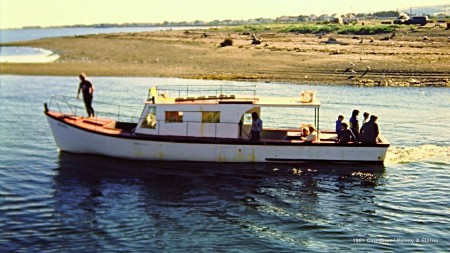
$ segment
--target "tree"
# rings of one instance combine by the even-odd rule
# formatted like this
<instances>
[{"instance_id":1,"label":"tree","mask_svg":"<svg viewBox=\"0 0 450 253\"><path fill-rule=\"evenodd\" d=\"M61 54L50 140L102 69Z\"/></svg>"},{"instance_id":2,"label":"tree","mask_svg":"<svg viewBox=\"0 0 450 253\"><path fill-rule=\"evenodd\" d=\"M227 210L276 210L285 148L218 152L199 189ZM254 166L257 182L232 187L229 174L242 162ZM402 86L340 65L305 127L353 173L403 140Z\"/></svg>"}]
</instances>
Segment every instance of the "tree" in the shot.
<instances>
[{"instance_id":1,"label":"tree","mask_svg":"<svg viewBox=\"0 0 450 253\"><path fill-rule=\"evenodd\" d=\"M373 16L380 17L385 17L383 18L390 17L397 17L399 16L399 12L397 11L380 11L382 12L377 12L373 13Z\"/></svg>"}]
</instances>

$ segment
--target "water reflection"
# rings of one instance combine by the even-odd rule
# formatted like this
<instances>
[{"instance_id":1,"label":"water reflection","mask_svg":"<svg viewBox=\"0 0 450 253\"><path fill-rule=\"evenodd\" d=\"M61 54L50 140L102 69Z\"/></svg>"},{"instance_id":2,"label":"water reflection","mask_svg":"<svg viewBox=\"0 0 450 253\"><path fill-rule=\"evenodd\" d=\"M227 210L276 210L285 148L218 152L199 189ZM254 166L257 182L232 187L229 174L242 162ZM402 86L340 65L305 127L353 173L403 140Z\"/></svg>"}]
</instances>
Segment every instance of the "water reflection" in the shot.
<instances>
[{"instance_id":1,"label":"water reflection","mask_svg":"<svg viewBox=\"0 0 450 253\"><path fill-rule=\"evenodd\" d=\"M194 245L202 245L201 249L215 251L225 244L228 249L256 246L271 240L293 243L295 247L312 246L313 241L304 237L313 231L333 227L332 223L349 225L350 214L361 211L371 214L373 207L373 190L377 185L382 172L360 172L366 170L382 170L381 166L309 164L206 163L154 162L130 161L96 156L61 153L54 185L55 215L63 226L76 234L83 234L76 237L86 250L108 250L112 242L125 244L127 249L146 250L145 246L150 242L158 250L195 250ZM249 240L249 245L242 246L242 239Z\"/></svg>"},{"instance_id":2,"label":"water reflection","mask_svg":"<svg viewBox=\"0 0 450 253\"><path fill-rule=\"evenodd\" d=\"M98 203L92 200L106 198L111 191L117 191L121 194L132 194L134 198L143 200L144 203L158 202L164 205L208 201L209 198L248 203L250 207L254 201L247 194L258 194L269 187L278 191L284 189L306 196L314 196L317 190L323 189L323 181L339 189L356 186L369 187L377 187L378 179L384 174L384 167L380 165L309 163L294 164L260 163L224 163L133 161L90 155L80 155L61 152L59 159L58 173L55 178L55 188L57 194L64 194L78 192L77 196L84 196L86 200L79 200L82 207L87 206L95 207Z\"/></svg>"},{"instance_id":3,"label":"water reflection","mask_svg":"<svg viewBox=\"0 0 450 253\"><path fill-rule=\"evenodd\" d=\"M135 185L153 187L156 195L168 200L178 200L179 195L189 192L192 188L205 187L213 187L217 185L231 185L239 188L243 187L256 188L266 180L278 181L288 179L295 179L302 183L304 187L316 187L315 179L327 176L336 178L336 184L343 181L352 182L358 182L365 186L376 186L377 180L384 172L384 165L372 164L318 163L219 163L185 162L134 161L91 155L83 155L60 152L59 159L58 173L55 179L56 183L64 182L64 186L70 185L77 186L97 186L103 183L115 183L127 186ZM93 195L101 195L101 192L94 192Z\"/></svg>"}]
</instances>

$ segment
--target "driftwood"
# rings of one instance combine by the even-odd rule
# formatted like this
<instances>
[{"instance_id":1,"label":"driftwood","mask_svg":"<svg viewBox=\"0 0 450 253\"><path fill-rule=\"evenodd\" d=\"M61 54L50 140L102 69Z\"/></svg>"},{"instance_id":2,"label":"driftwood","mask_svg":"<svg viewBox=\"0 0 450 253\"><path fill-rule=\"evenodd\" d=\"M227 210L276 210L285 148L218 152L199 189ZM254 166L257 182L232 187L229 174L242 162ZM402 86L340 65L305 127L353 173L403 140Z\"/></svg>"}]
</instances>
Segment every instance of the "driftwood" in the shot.
<instances>
[{"instance_id":1,"label":"driftwood","mask_svg":"<svg viewBox=\"0 0 450 253\"><path fill-rule=\"evenodd\" d=\"M258 37L254 34L251 34L252 39L252 43L253 45L257 45L262 43L262 38Z\"/></svg>"},{"instance_id":2,"label":"driftwood","mask_svg":"<svg viewBox=\"0 0 450 253\"><path fill-rule=\"evenodd\" d=\"M330 36L327 41L322 42L322 43L329 44L336 44L343 45L347 45L349 44L341 41L338 41L338 40L331 36Z\"/></svg>"},{"instance_id":3,"label":"driftwood","mask_svg":"<svg viewBox=\"0 0 450 253\"><path fill-rule=\"evenodd\" d=\"M215 35L204 33L206 32L195 32L186 30L185 32L184 30L184 34L187 35L200 35L201 38L207 38Z\"/></svg>"}]
</instances>

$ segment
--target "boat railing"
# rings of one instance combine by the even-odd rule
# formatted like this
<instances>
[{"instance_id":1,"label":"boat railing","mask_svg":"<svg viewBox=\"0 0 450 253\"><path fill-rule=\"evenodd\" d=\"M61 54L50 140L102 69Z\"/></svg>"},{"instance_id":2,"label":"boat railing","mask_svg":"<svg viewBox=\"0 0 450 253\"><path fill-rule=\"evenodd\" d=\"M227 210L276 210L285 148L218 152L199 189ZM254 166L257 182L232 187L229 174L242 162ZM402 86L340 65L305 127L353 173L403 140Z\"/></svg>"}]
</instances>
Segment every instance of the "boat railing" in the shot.
<instances>
[{"instance_id":1,"label":"boat railing","mask_svg":"<svg viewBox=\"0 0 450 253\"><path fill-rule=\"evenodd\" d=\"M245 85L236 84L232 85L226 84L228 85L171 85L157 86L150 88L148 94L147 101L151 101L155 98L159 96L169 96L174 98L179 101L201 99L208 99L223 100L233 98L237 95L247 97L248 100L257 100L256 85L245 84Z\"/></svg>"},{"instance_id":2,"label":"boat railing","mask_svg":"<svg viewBox=\"0 0 450 253\"><path fill-rule=\"evenodd\" d=\"M141 114L142 110L142 106L137 106L118 104L109 103L96 100L93 104L94 109L96 117L105 117L113 119L116 119L116 121L124 121L134 123L138 123L140 118L135 116ZM77 99L73 97L61 95L53 95L50 100L48 107L63 114L68 115L75 117L82 116L86 116L85 106L82 99ZM54 107L58 109L52 108Z\"/></svg>"}]
</instances>

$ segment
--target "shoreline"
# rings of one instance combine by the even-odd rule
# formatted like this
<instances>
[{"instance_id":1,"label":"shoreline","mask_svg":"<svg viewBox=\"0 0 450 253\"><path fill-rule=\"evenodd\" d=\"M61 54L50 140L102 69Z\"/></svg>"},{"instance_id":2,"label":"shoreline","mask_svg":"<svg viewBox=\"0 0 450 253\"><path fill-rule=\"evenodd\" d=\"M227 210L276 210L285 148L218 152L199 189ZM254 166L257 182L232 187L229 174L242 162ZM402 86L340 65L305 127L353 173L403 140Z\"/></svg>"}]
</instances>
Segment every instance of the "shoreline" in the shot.
<instances>
[{"instance_id":1,"label":"shoreline","mask_svg":"<svg viewBox=\"0 0 450 253\"><path fill-rule=\"evenodd\" d=\"M21 47L10 47L18 54L10 54L9 52L5 55L0 55L0 63L48 63L56 61L59 57L59 55L55 54L51 51L39 48Z\"/></svg>"},{"instance_id":2,"label":"shoreline","mask_svg":"<svg viewBox=\"0 0 450 253\"><path fill-rule=\"evenodd\" d=\"M150 32L89 35L68 37L48 38L38 40L1 44L1 46L16 46L37 47L49 50L60 56L57 61L49 63L0 63L0 74L71 76L77 76L81 71L91 76L160 77L172 77L190 79L226 80L308 84L330 84L376 86L450 87L450 31L432 27L412 34L408 30L396 32L395 37L385 41L386 34L378 35L345 35L331 34L320 36L266 31L256 34L261 43L253 44L254 35L247 32L235 32L229 29L187 30L158 31ZM231 46L220 47L227 37L233 41Z\"/></svg>"}]
</instances>

